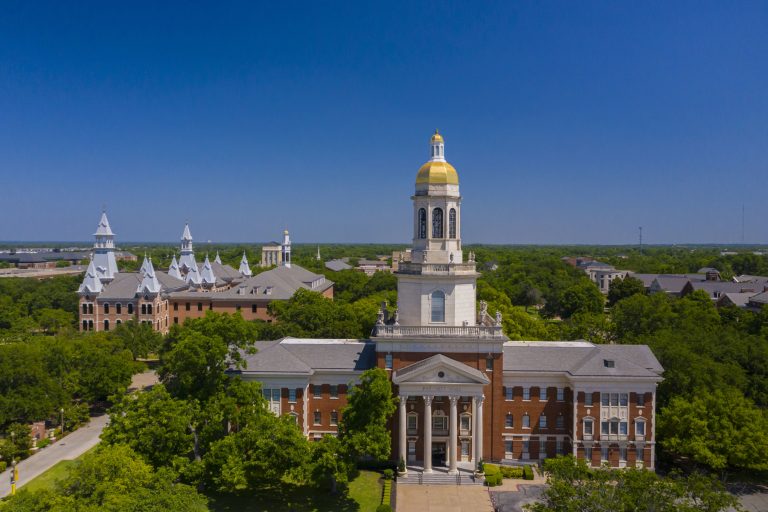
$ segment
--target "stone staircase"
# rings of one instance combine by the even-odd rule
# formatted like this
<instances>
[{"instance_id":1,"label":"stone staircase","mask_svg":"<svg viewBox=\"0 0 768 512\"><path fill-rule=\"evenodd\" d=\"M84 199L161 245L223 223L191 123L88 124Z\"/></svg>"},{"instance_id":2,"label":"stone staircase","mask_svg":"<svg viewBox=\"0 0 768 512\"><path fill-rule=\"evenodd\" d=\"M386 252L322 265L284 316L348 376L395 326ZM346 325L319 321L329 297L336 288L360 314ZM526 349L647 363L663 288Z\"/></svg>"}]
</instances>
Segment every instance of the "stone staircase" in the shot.
<instances>
[{"instance_id":1,"label":"stone staircase","mask_svg":"<svg viewBox=\"0 0 768 512\"><path fill-rule=\"evenodd\" d=\"M475 479L474 475L469 472L461 471L457 474L453 475L437 470L431 473L423 473L418 470L409 470L406 476L402 477L398 477L397 481L398 485L484 485L484 480L482 477Z\"/></svg>"}]
</instances>

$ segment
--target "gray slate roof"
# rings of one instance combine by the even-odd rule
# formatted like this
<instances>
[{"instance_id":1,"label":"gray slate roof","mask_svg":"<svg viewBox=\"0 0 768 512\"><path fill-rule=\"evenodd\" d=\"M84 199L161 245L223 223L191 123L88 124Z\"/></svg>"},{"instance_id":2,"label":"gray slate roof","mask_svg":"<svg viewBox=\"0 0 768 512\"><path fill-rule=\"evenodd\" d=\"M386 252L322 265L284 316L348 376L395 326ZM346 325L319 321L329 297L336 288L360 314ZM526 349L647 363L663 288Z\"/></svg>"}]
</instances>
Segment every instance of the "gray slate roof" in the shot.
<instances>
[{"instance_id":1,"label":"gray slate roof","mask_svg":"<svg viewBox=\"0 0 768 512\"><path fill-rule=\"evenodd\" d=\"M352 269L353 267L342 260L337 259L335 260L331 260L325 263L325 267L333 271L339 271Z\"/></svg>"},{"instance_id":2,"label":"gray slate roof","mask_svg":"<svg viewBox=\"0 0 768 512\"><path fill-rule=\"evenodd\" d=\"M258 352L254 354L244 355L246 366L241 373L248 374L291 374L310 375L317 371L351 371L360 372L374 367L376 363L375 344L365 340L331 339L298 339L289 337L281 340L260 342L256 344Z\"/></svg>"},{"instance_id":3,"label":"gray slate roof","mask_svg":"<svg viewBox=\"0 0 768 512\"><path fill-rule=\"evenodd\" d=\"M270 300L286 300L292 297L299 288L304 288L319 292L324 291L333 286L333 282L325 279L324 276L316 274L296 265L290 267L280 266L246 279L239 284L228 290L216 293L217 298L225 298L237 299L245 296L253 298L258 297ZM312 289L312 283L319 280L325 280L322 284Z\"/></svg>"},{"instance_id":4,"label":"gray slate roof","mask_svg":"<svg viewBox=\"0 0 768 512\"><path fill-rule=\"evenodd\" d=\"M504 372L538 372L563 373L577 377L645 377L658 379L664 370L647 345L597 345L587 342L508 342L504 344ZM614 367L605 367L605 360L614 360Z\"/></svg>"}]
</instances>

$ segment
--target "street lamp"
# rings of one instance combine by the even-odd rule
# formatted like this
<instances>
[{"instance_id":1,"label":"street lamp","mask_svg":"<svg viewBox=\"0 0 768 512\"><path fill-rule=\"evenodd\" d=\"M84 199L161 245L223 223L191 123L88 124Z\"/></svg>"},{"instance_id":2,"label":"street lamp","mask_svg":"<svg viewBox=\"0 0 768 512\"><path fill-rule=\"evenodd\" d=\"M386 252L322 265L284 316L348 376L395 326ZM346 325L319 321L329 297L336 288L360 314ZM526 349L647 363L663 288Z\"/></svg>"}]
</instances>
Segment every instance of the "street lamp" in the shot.
<instances>
[{"instance_id":1,"label":"street lamp","mask_svg":"<svg viewBox=\"0 0 768 512\"><path fill-rule=\"evenodd\" d=\"M16 491L16 483L18 479L18 470L15 458L13 458L11 465L12 470L11 471L10 481L11 485L11 495L15 495Z\"/></svg>"},{"instance_id":2,"label":"street lamp","mask_svg":"<svg viewBox=\"0 0 768 512\"><path fill-rule=\"evenodd\" d=\"M63 438L64 434L64 411L63 406L60 410L61 416L61 435Z\"/></svg>"}]
</instances>

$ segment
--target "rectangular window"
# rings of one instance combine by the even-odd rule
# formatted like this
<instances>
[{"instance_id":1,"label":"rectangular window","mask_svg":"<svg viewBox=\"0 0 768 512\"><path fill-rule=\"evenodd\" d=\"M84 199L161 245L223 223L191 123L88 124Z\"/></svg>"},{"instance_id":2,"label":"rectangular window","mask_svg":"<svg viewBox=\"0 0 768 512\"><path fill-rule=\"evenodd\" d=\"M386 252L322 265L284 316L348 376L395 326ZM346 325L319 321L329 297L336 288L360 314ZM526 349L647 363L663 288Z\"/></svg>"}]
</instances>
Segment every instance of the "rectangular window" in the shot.
<instances>
[{"instance_id":1,"label":"rectangular window","mask_svg":"<svg viewBox=\"0 0 768 512\"><path fill-rule=\"evenodd\" d=\"M556 428L559 429L563 429L564 427L564 417L562 416L558 416L556 420Z\"/></svg>"},{"instance_id":2,"label":"rectangular window","mask_svg":"<svg viewBox=\"0 0 768 512\"><path fill-rule=\"evenodd\" d=\"M322 386L318 384L314 384L312 385L313 393L313 398L318 399L322 398Z\"/></svg>"},{"instance_id":3,"label":"rectangular window","mask_svg":"<svg viewBox=\"0 0 768 512\"><path fill-rule=\"evenodd\" d=\"M546 428L547 428L547 416L543 414L540 415L539 423L539 427L543 429Z\"/></svg>"},{"instance_id":4,"label":"rectangular window","mask_svg":"<svg viewBox=\"0 0 768 512\"><path fill-rule=\"evenodd\" d=\"M465 415L460 416L460 431L463 433L468 433L471 429L471 418L469 415L463 414Z\"/></svg>"},{"instance_id":5,"label":"rectangular window","mask_svg":"<svg viewBox=\"0 0 768 512\"><path fill-rule=\"evenodd\" d=\"M321 412L319 411L315 411L314 413L313 424L316 425L321 425Z\"/></svg>"},{"instance_id":6,"label":"rectangular window","mask_svg":"<svg viewBox=\"0 0 768 512\"><path fill-rule=\"evenodd\" d=\"M639 407L644 407L645 405L645 397L644 393L637 393L636 396L636 405Z\"/></svg>"},{"instance_id":7,"label":"rectangular window","mask_svg":"<svg viewBox=\"0 0 768 512\"><path fill-rule=\"evenodd\" d=\"M174 324L178 324L179 323L178 320L179 320L178 317L174 317Z\"/></svg>"},{"instance_id":8,"label":"rectangular window","mask_svg":"<svg viewBox=\"0 0 768 512\"><path fill-rule=\"evenodd\" d=\"M593 421L591 420L585 420L584 423L584 434L589 436L593 435Z\"/></svg>"},{"instance_id":9,"label":"rectangular window","mask_svg":"<svg viewBox=\"0 0 768 512\"><path fill-rule=\"evenodd\" d=\"M539 388L539 400L542 401L546 401L547 399L547 388L542 386L542 387Z\"/></svg>"},{"instance_id":10,"label":"rectangular window","mask_svg":"<svg viewBox=\"0 0 768 512\"><path fill-rule=\"evenodd\" d=\"M504 442L505 450L505 454L508 455L512 455L513 453L513 442L510 440L505 440Z\"/></svg>"},{"instance_id":11,"label":"rectangular window","mask_svg":"<svg viewBox=\"0 0 768 512\"><path fill-rule=\"evenodd\" d=\"M601 449L601 459L604 463L608 461L609 453L609 448L606 446L602 446Z\"/></svg>"},{"instance_id":12,"label":"rectangular window","mask_svg":"<svg viewBox=\"0 0 768 512\"><path fill-rule=\"evenodd\" d=\"M636 430L635 434L638 436L645 436L645 422L643 421L637 421L635 425L636 426Z\"/></svg>"},{"instance_id":13,"label":"rectangular window","mask_svg":"<svg viewBox=\"0 0 768 512\"><path fill-rule=\"evenodd\" d=\"M593 394L590 392L586 392L585 394L585 398L584 402L585 406L592 406L593 404Z\"/></svg>"},{"instance_id":14,"label":"rectangular window","mask_svg":"<svg viewBox=\"0 0 768 512\"><path fill-rule=\"evenodd\" d=\"M628 424L626 421L622 421L619 425L619 434L622 435L627 435L628 433Z\"/></svg>"},{"instance_id":15,"label":"rectangular window","mask_svg":"<svg viewBox=\"0 0 768 512\"><path fill-rule=\"evenodd\" d=\"M415 414L409 414L407 418L407 430L410 431L414 431L414 433L417 429L418 423L418 416Z\"/></svg>"},{"instance_id":16,"label":"rectangular window","mask_svg":"<svg viewBox=\"0 0 768 512\"><path fill-rule=\"evenodd\" d=\"M617 393L611 393L610 396L610 405L613 406L618 406L619 404L619 394Z\"/></svg>"},{"instance_id":17,"label":"rectangular window","mask_svg":"<svg viewBox=\"0 0 768 512\"><path fill-rule=\"evenodd\" d=\"M434 416L432 419L432 425L433 431L443 431L448 430L448 417L444 416Z\"/></svg>"},{"instance_id":18,"label":"rectangular window","mask_svg":"<svg viewBox=\"0 0 768 512\"><path fill-rule=\"evenodd\" d=\"M525 428L530 428L530 416L526 414L522 418L522 427Z\"/></svg>"},{"instance_id":19,"label":"rectangular window","mask_svg":"<svg viewBox=\"0 0 768 512\"><path fill-rule=\"evenodd\" d=\"M530 451L530 442L529 440L525 440L521 443L523 444L523 450L524 458L527 458Z\"/></svg>"},{"instance_id":20,"label":"rectangular window","mask_svg":"<svg viewBox=\"0 0 768 512\"><path fill-rule=\"evenodd\" d=\"M87 314L88 310L88 308L87 304L82 304L82 312L83 314Z\"/></svg>"},{"instance_id":21,"label":"rectangular window","mask_svg":"<svg viewBox=\"0 0 768 512\"><path fill-rule=\"evenodd\" d=\"M601 434L604 435L608 435L609 433L610 423L607 421L602 421L601 424Z\"/></svg>"},{"instance_id":22,"label":"rectangular window","mask_svg":"<svg viewBox=\"0 0 768 512\"><path fill-rule=\"evenodd\" d=\"M627 459L627 447L625 446L620 446L619 451L619 459L622 461L626 461Z\"/></svg>"},{"instance_id":23,"label":"rectangular window","mask_svg":"<svg viewBox=\"0 0 768 512\"><path fill-rule=\"evenodd\" d=\"M188 302L186 303L185 304L185 309L186 311L190 311L190 303Z\"/></svg>"},{"instance_id":24,"label":"rectangular window","mask_svg":"<svg viewBox=\"0 0 768 512\"><path fill-rule=\"evenodd\" d=\"M540 439L539 442L539 458L545 458L547 455L546 450L547 452L546 445L546 440L544 439Z\"/></svg>"},{"instance_id":25,"label":"rectangular window","mask_svg":"<svg viewBox=\"0 0 768 512\"><path fill-rule=\"evenodd\" d=\"M257 313L258 311L257 305L256 304L252 304L251 307L251 312L253 313Z\"/></svg>"},{"instance_id":26,"label":"rectangular window","mask_svg":"<svg viewBox=\"0 0 768 512\"><path fill-rule=\"evenodd\" d=\"M605 407L609 406L610 394L606 393L601 393L601 404L604 408Z\"/></svg>"},{"instance_id":27,"label":"rectangular window","mask_svg":"<svg viewBox=\"0 0 768 512\"><path fill-rule=\"evenodd\" d=\"M203 304L200 302L198 302L197 305L197 311L202 311L203 309Z\"/></svg>"},{"instance_id":28,"label":"rectangular window","mask_svg":"<svg viewBox=\"0 0 768 512\"><path fill-rule=\"evenodd\" d=\"M523 400L530 400L530 388L528 387L524 387L523 390Z\"/></svg>"},{"instance_id":29,"label":"rectangular window","mask_svg":"<svg viewBox=\"0 0 768 512\"><path fill-rule=\"evenodd\" d=\"M392 369L393 367L393 355L391 354L386 354L385 357L385 368L388 369Z\"/></svg>"},{"instance_id":30,"label":"rectangular window","mask_svg":"<svg viewBox=\"0 0 768 512\"><path fill-rule=\"evenodd\" d=\"M332 426L336 426L338 423L338 413L337 411L333 411L331 412L330 421L330 425Z\"/></svg>"},{"instance_id":31,"label":"rectangular window","mask_svg":"<svg viewBox=\"0 0 768 512\"><path fill-rule=\"evenodd\" d=\"M506 415L505 424L505 428L513 428L513 416L512 414L508 414Z\"/></svg>"},{"instance_id":32,"label":"rectangular window","mask_svg":"<svg viewBox=\"0 0 768 512\"><path fill-rule=\"evenodd\" d=\"M563 453L563 443L562 439L557 439L556 442L556 454L558 455L562 455Z\"/></svg>"},{"instance_id":33,"label":"rectangular window","mask_svg":"<svg viewBox=\"0 0 768 512\"><path fill-rule=\"evenodd\" d=\"M292 403L295 403L297 398L297 390L294 388L290 388L288 391L288 401Z\"/></svg>"},{"instance_id":34,"label":"rectangular window","mask_svg":"<svg viewBox=\"0 0 768 512\"><path fill-rule=\"evenodd\" d=\"M644 452L643 447L637 446L636 449L636 461L639 462L643 462L644 460Z\"/></svg>"},{"instance_id":35,"label":"rectangular window","mask_svg":"<svg viewBox=\"0 0 768 512\"><path fill-rule=\"evenodd\" d=\"M620 405L624 407L626 407L628 404L628 395L627 393L624 393L620 394Z\"/></svg>"},{"instance_id":36,"label":"rectangular window","mask_svg":"<svg viewBox=\"0 0 768 512\"><path fill-rule=\"evenodd\" d=\"M505 399L508 400L512 400L513 398L513 388L511 387L505 387Z\"/></svg>"},{"instance_id":37,"label":"rectangular window","mask_svg":"<svg viewBox=\"0 0 768 512\"><path fill-rule=\"evenodd\" d=\"M493 371L494 362L493 358L489 357L487 358L486 359L486 371Z\"/></svg>"},{"instance_id":38,"label":"rectangular window","mask_svg":"<svg viewBox=\"0 0 768 512\"><path fill-rule=\"evenodd\" d=\"M557 391L557 401L564 401L564 388L559 388L558 386Z\"/></svg>"},{"instance_id":39,"label":"rectangular window","mask_svg":"<svg viewBox=\"0 0 768 512\"><path fill-rule=\"evenodd\" d=\"M590 447L585 447L584 450L584 459L587 461L588 465L591 465L592 457L592 448Z\"/></svg>"},{"instance_id":40,"label":"rectangular window","mask_svg":"<svg viewBox=\"0 0 768 512\"><path fill-rule=\"evenodd\" d=\"M173 305L173 309L174 311L178 311L178 303L174 302Z\"/></svg>"},{"instance_id":41,"label":"rectangular window","mask_svg":"<svg viewBox=\"0 0 768 512\"><path fill-rule=\"evenodd\" d=\"M336 399L337 397L338 399L338 385L331 385L330 388L330 398Z\"/></svg>"},{"instance_id":42,"label":"rectangular window","mask_svg":"<svg viewBox=\"0 0 768 512\"><path fill-rule=\"evenodd\" d=\"M613 419L610 423L610 434L617 435L619 430L619 422Z\"/></svg>"}]
</instances>

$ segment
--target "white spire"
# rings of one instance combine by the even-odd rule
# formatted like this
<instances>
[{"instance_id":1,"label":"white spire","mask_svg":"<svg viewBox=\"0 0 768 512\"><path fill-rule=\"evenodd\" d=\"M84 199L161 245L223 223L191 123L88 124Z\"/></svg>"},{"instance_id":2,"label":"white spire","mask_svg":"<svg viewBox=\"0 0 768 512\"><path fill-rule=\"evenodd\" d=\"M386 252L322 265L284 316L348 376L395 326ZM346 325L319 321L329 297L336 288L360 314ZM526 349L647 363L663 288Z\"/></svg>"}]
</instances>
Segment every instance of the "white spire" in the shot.
<instances>
[{"instance_id":1,"label":"white spire","mask_svg":"<svg viewBox=\"0 0 768 512\"><path fill-rule=\"evenodd\" d=\"M193 248L192 238L188 223L185 223L185 225L181 239L181 246L179 262L179 269L189 273L193 269L197 272L197 266L194 255Z\"/></svg>"},{"instance_id":2,"label":"white spire","mask_svg":"<svg viewBox=\"0 0 768 512\"><path fill-rule=\"evenodd\" d=\"M320 247L318 244L317 249L316 260L319 261L321 261Z\"/></svg>"},{"instance_id":3,"label":"white spire","mask_svg":"<svg viewBox=\"0 0 768 512\"><path fill-rule=\"evenodd\" d=\"M149 264L146 252L145 251L144 259L139 271L144 276L147 272Z\"/></svg>"},{"instance_id":4,"label":"white spire","mask_svg":"<svg viewBox=\"0 0 768 512\"><path fill-rule=\"evenodd\" d=\"M189 268L186 275L186 283L194 285L201 285L201 279L200 274L196 266L192 268Z\"/></svg>"},{"instance_id":5,"label":"white spire","mask_svg":"<svg viewBox=\"0 0 768 512\"><path fill-rule=\"evenodd\" d=\"M93 261L97 277L103 281L111 281L118 272L116 260L114 253L114 234L111 229L105 210L103 210L100 219L96 232L94 233L95 239L92 261Z\"/></svg>"},{"instance_id":6,"label":"white spire","mask_svg":"<svg viewBox=\"0 0 768 512\"><path fill-rule=\"evenodd\" d=\"M168 271L168 275L175 278L179 279L183 279L181 273L179 269L179 266L177 261L175 255L174 255Z\"/></svg>"},{"instance_id":7,"label":"white spire","mask_svg":"<svg viewBox=\"0 0 768 512\"><path fill-rule=\"evenodd\" d=\"M249 277L253 274L249 266L245 251L244 250L243 255L240 263L239 272L244 276Z\"/></svg>"},{"instance_id":8,"label":"white spire","mask_svg":"<svg viewBox=\"0 0 768 512\"><path fill-rule=\"evenodd\" d=\"M292 267L291 266L291 242L289 236L289 231L286 229L283 234L282 253L282 265L288 268Z\"/></svg>"},{"instance_id":9,"label":"white spire","mask_svg":"<svg viewBox=\"0 0 768 512\"><path fill-rule=\"evenodd\" d=\"M87 269L83 282L77 292L82 295L91 294L98 294L104 289L100 279L98 278L95 266L93 261L91 261Z\"/></svg>"},{"instance_id":10,"label":"white spire","mask_svg":"<svg viewBox=\"0 0 768 512\"><path fill-rule=\"evenodd\" d=\"M137 293L143 294L148 293L155 294L161 292L161 285L157 279L151 258L145 257L142 267L145 271L142 281L137 288Z\"/></svg>"},{"instance_id":11,"label":"white spire","mask_svg":"<svg viewBox=\"0 0 768 512\"><path fill-rule=\"evenodd\" d=\"M212 267L207 254L206 256L201 274L201 281L203 285L215 285L216 279Z\"/></svg>"},{"instance_id":12,"label":"white spire","mask_svg":"<svg viewBox=\"0 0 768 512\"><path fill-rule=\"evenodd\" d=\"M443 137L439 134L438 130L435 130L435 134L431 137L430 144L431 148L430 155L430 161L436 161L445 162L444 147L444 141Z\"/></svg>"},{"instance_id":13,"label":"white spire","mask_svg":"<svg viewBox=\"0 0 768 512\"><path fill-rule=\"evenodd\" d=\"M218 250L217 251L214 261L215 262L219 264L222 264Z\"/></svg>"}]
</instances>

